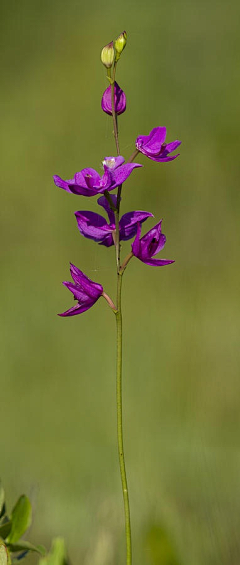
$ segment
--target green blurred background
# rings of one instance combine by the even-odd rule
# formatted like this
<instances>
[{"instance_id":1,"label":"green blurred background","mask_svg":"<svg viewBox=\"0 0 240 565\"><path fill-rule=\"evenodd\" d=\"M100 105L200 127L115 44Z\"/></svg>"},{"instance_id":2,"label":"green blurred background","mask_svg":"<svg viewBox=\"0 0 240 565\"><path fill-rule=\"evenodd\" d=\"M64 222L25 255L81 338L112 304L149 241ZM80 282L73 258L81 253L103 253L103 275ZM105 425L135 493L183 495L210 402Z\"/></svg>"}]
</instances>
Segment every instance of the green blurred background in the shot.
<instances>
[{"instance_id":1,"label":"green blurred background","mask_svg":"<svg viewBox=\"0 0 240 565\"><path fill-rule=\"evenodd\" d=\"M240 565L240 488L239 269L239 86L239 1L227 2L217 0L107 2L63 0L1 1L1 187L1 404L0 472L10 506L23 491L30 496L34 509L34 524L28 538L49 545L53 535L64 535L73 565L119 565L124 563L124 526L116 441L115 388L115 329L113 316L103 300L84 315L62 320L56 315L73 305L71 294L60 284L69 278L69 260L102 285L114 298L115 288L114 249L106 249L80 236L73 213L80 209L96 209L96 200L70 195L54 186L52 174L68 178L87 165L100 170L102 158L115 153L111 119L100 110L101 94L108 84L99 57L101 48L126 28L129 42L120 62L117 79L127 95L127 112L119 118L121 152L127 159L134 149L134 139L158 125L167 125L168 141L182 139L181 155L174 163L158 164L139 157L145 168L132 174L124 189L123 213L137 208L154 212L157 221L162 217L167 240L163 257L177 260L173 266L154 270L133 259L124 277L124 428L133 526L134 562L143 565ZM166 531L178 557L161 558L161 531ZM130 249L126 241L123 254Z\"/></svg>"}]
</instances>

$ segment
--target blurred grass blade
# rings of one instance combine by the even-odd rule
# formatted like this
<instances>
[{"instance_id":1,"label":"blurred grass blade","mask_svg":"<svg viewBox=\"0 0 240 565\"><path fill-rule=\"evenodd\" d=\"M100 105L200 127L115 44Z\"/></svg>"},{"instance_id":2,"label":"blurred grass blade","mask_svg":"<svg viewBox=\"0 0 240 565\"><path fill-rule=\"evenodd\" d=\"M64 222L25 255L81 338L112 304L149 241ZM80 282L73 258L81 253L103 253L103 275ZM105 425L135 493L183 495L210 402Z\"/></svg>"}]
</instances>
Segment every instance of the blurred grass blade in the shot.
<instances>
[{"instance_id":1,"label":"blurred grass blade","mask_svg":"<svg viewBox=\"0 0 240 565\"><path fill-rule=\"evenodd\" d=\"M149 528L146 534L145 543L146 554L148 555L148 561L150 565L181 565L179 560L174 546L167 532L163 526L159 524L152 524Z\"/></svg>"},{"instance_id":2,"label":"blurred grass blade","mask_svg":"<svg viewBox=\"0 0 240 565\"><path fill-rule=\"evenodd\" d=\"M39 560L39 565L67 565L66 556L65 541L61 538L57 538L53 540L52 545L50 552L47 556Z\"/></svg>"},{"instance_id":3,"label":"blurred grass blade","mask_svg":"<svg viewBox=\"0 0 240 565\"><path fill-rule=\"evenodd\" d=\"M32 510L30 502L28 498L24 495L21 495L13 509L11 518L12 522L12 527L9 535L6 542L13 544L17 542L25 532L31 524L32 514Z\"/></svg>"}]
</instances>

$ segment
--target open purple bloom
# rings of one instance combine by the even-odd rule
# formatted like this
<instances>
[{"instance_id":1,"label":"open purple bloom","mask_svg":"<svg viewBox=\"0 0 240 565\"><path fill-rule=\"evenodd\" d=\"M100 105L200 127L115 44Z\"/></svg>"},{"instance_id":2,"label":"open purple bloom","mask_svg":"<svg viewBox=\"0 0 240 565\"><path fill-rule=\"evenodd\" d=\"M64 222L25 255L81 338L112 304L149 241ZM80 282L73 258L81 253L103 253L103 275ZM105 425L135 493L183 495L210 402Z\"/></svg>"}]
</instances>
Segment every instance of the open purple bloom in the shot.
<instances>
[{"instance_id":1,"label":"open purple bloom","mask_svg":"<svg viewBox=\"0 0 240 565\"><path fill-rule=\"evenodd\" d=\"M124 92L119 86L117 82L115 80L114 89L114 101L115 111L117 115L119 115L123 113L126 109L126 96ZM112 109L111 88L111 84L104 92L102 98L101 104L102 110L106 113L110 115L112 115Z\"/></svg>"},{"instance_id":2,"label":"open purple bloom","mask_svg":"<svg viewBox=\"0 0 240 565\"><path fill-rule=\"evenodd\" d=\"M174 160L179 154L171 156L168 155L175 150L182 142L177 140L167 144L165 143L166 135L167 131L165 127L157 127L152 129L148 136L139 136L136 140L136 148L142 153L152 160L159 162L165 162Z\"/></svg>"},{"instance_id":3,"label":"open purple bloom","mask_svg":"<svg viewBox=\"0 0 240 565\"><path fill-rule=\"evenodd\" d=\"M139 259L143 262L148 265L155 266L163 266L174 262L173 260L155 259L151 258L164 248L166 240L166 236L161 233L161 226L162 220L148 232L140 239L141 231L141 226L142 225L138 224L137 233L136 237L132 245L132 253Z\"/></svg>"},{"instance_id":4,"label":"open purple bloom","mask_svg":"<svg viewBox=\"0 0 240 565\"><path fill-rule=\"evenodd\" d=\"M101 245L108 247L112 246L114 243L113 235L116 229L114 212L111 208L109 203L105 196L101 196L98 200L98 204L104 208L108 215L109 223L107 221L104 217L96 213L88 211L79 211L75 213L80 233L85 237L93 240L97 242ZM120 240L128 240L136 235L138 222L141 225L149 216L153 216L151 213L142 211L134 211L124 214L121 218L119 224L119 232ZM111 196L115 208L118 201L116 195Z\"/></svg>"},{"instance_id":5,"label":"open purple bloom","mask_svg":"<svg viewBox=\"0 0 240 565\"><path fill-rule=\"evenodd\" d=\"M103 287L99 284L94 282L85 275L85 274L72 264L70 264L70 270L72 278L74 283L64 281L63 284L73 293L75 301L77 299L77 304L65 312L58 315L63 317L76 315L81 313L91 308L103 293Z\"/></svg>"},{"instance_id":6,"label":"open purple bloom","mask_svg":"<svg viewBox=\"0 0 240 565\"><path fill-rule=\"evenodd\" d=\"M103 162L104 173L101 177L98 172L91 168L86 168L75 174L74 178L65 181L57 175L53 177L55 185L62 188L68 192L89 197L97 194L102 193L106 190L111 191L123 183L129 176L134 168L137 168L143 166L141 164L133 163L124 163L124 159L122 156L114 157L106 157Z\"/></svg>"}]
</instances>

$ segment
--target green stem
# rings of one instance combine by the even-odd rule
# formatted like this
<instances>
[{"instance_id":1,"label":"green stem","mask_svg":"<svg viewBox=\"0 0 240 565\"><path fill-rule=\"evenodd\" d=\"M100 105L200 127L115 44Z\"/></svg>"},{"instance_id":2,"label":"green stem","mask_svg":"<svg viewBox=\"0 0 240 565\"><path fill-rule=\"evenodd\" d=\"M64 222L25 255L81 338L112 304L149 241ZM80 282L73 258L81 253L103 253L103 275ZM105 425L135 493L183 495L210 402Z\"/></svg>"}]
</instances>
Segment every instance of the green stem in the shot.
<instances>
[{"instance_id":1,"label":"green stem","mask_svg":"<svg viewBox=\"0 0 240 565\"><path fill-rule=\"evenodd\" d=\"M122 412L122 323L121 298L122 274L118 273L117 286L117 307L116 318L117 340L117 385L116 389L117 397L117 425L118 447L119 460L124 504L126 541L126 548L127 552L126 559L126 565L132 565L132 551L131 534L130 511L128 490L125 463L123 441Z\"/></svg>"},{"instance_id":2,"label":"green stem","mask_svg":"<svg viewBox=\"0 0 240 565\"><path fill-rule=\"evenodd\" d=\"M131 534L130 511L125 463L123 441L122 408L122 322L121 299L122 276L123 272L120 266L120 244L119 225L120 207L122 184L118 187L116 208L115 215L115 224L116 230L115 241L116 255L117 277L117 301L116 305L117 309L115 313L116 317L117 343L117 360L116 383L117 417L117 426L118 448L120 471L124 504L125 523L126 543L126 565L132 565L132 549ZM111 94L112 110L114 134L115 141L118 157L120 152L118 136L117 117L115 110L114 97L114 91L116 68L116 61L115 63L113 73L113 80L111 84Z\"/></svg>"}]
</instances>

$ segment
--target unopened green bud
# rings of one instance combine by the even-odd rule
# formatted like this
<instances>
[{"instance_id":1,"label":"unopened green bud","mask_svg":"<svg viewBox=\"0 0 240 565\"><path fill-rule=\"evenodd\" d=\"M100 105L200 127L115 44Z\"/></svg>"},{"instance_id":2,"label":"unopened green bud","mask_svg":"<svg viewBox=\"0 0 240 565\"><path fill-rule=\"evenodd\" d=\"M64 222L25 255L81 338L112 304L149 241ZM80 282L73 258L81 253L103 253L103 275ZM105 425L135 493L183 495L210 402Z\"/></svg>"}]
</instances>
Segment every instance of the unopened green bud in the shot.
<instances>
[{"instance_id":1,"label":"unopened green bud","mask_svg":"<svg viewBox=\"0 0 240 565\"><path fill-rule=\"evenodd\" d=\"M126 31L123 31L114 42L114 46L116 51L116 62L119 59L122 52L126 45L127 41L127 36Z\"/></svg>"},{"instance_id":2,"label":"unopened green bud","mask_svg":"<svg viewBox=\"0 0 240 565\"><path fill-rule=\"evenodd\" d=\"M108 69L110 69L111 68L114 61L114 50L113 41L112 41L103 48L101 52L101 60L104 66Z\"/></svg>"}]
</instances>

